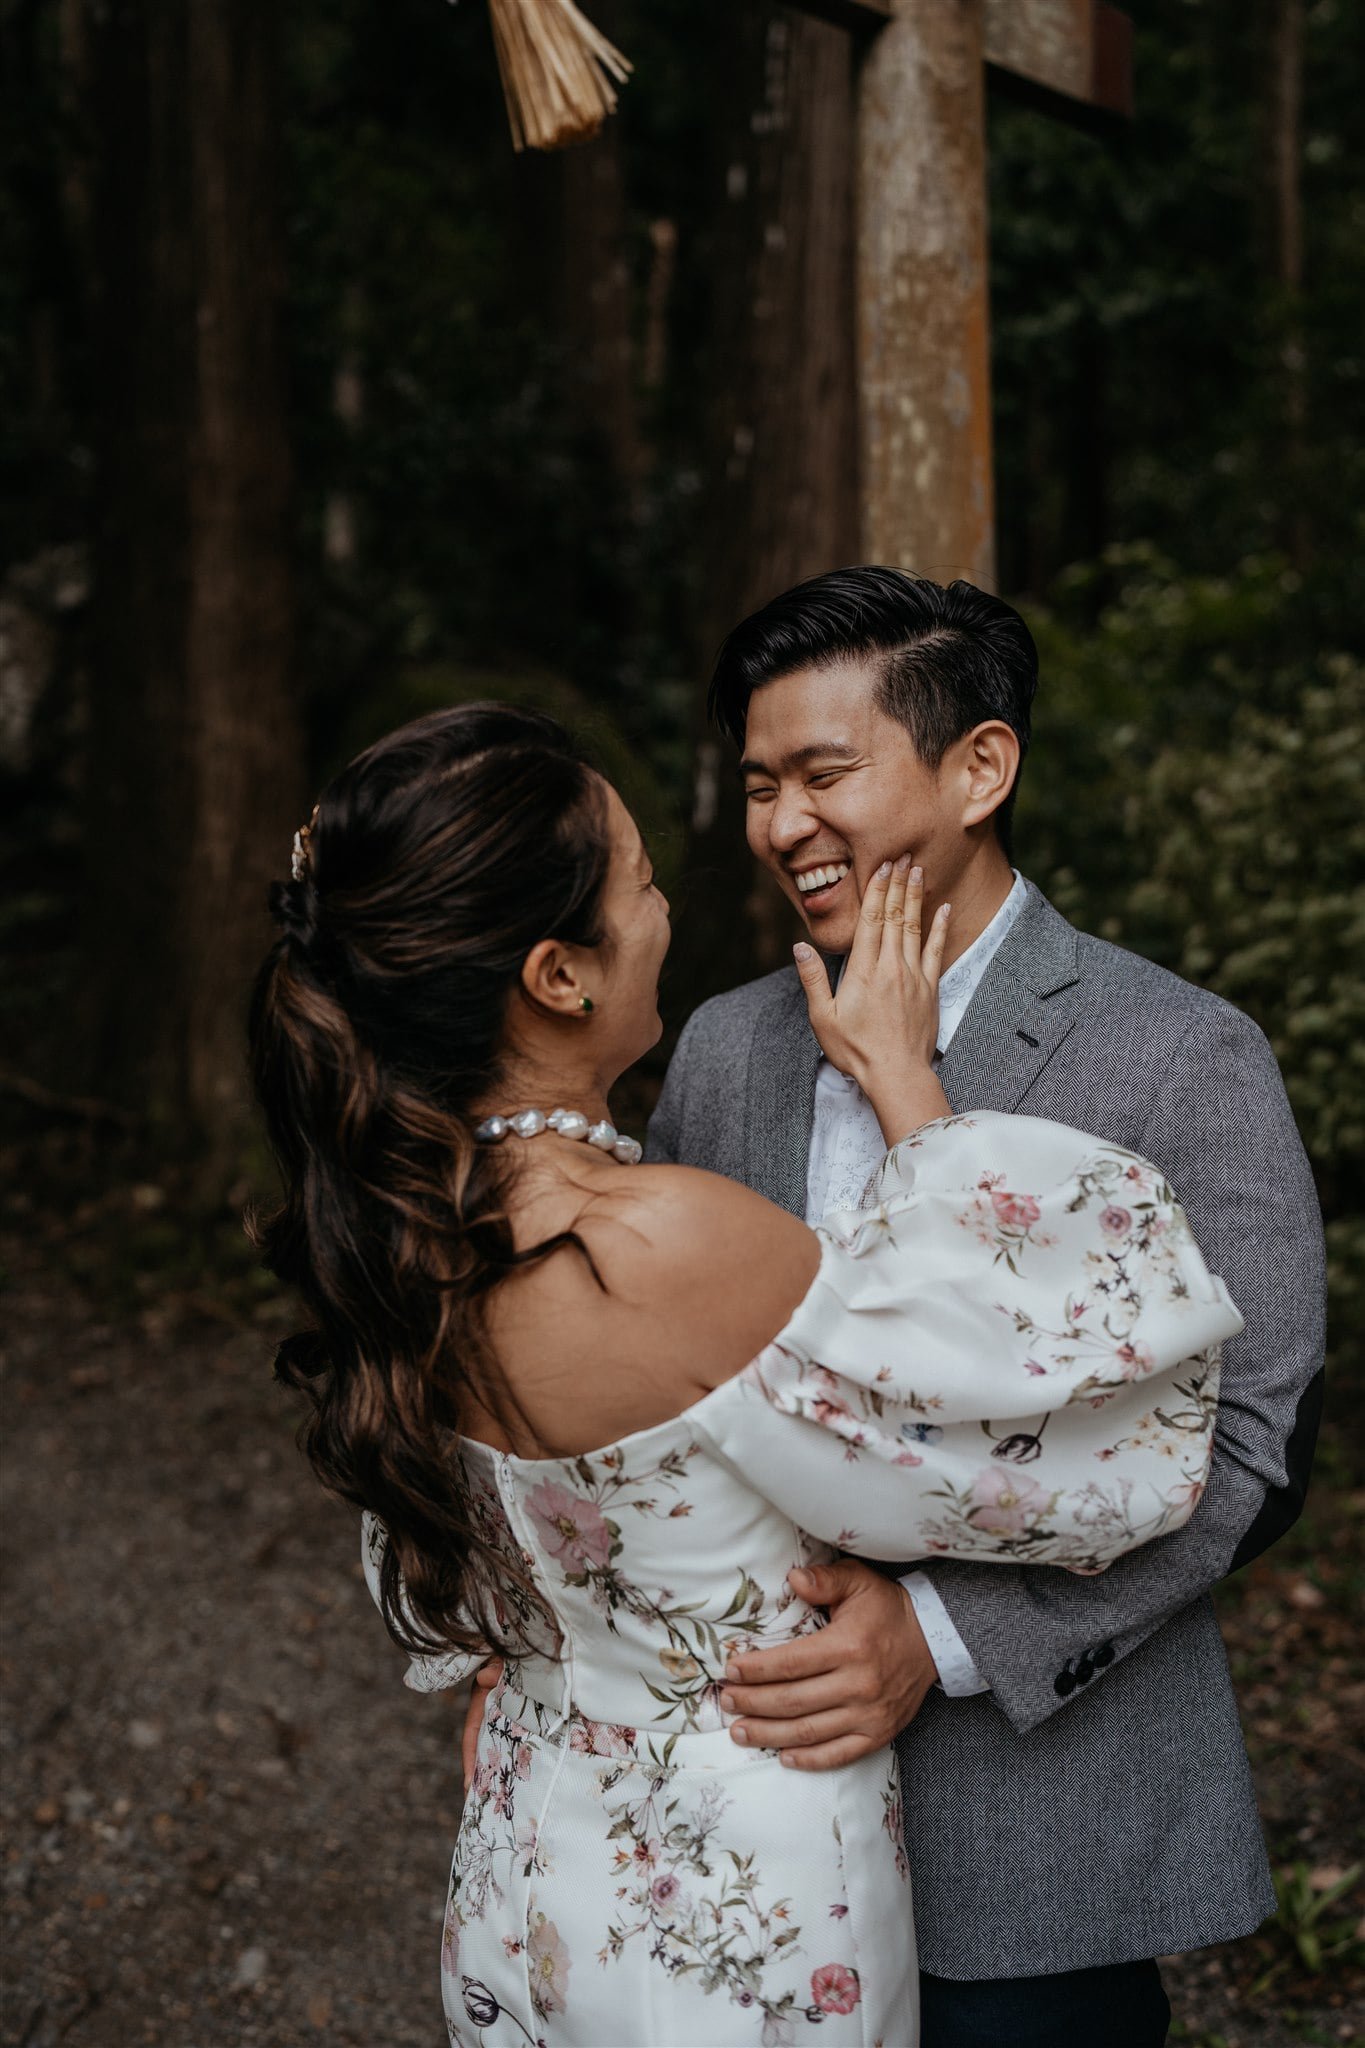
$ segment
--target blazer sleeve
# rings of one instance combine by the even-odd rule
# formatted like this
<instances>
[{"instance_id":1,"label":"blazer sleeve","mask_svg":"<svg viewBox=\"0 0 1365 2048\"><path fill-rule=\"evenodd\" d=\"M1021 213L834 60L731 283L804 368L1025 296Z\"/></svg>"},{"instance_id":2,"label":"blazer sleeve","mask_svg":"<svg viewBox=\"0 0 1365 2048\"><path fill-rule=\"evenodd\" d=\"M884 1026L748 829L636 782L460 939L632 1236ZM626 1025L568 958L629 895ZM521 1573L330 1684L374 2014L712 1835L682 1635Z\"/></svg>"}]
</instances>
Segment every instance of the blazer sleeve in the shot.
<instances>
[{"instance_id":1,"label":"blazer sleeve","mask_svg":"<svg viewBox=\"0 0 1365 2048\"><path fill-rule=\"evenodd\" d=\"M1315 1187L1273 1054L1254 1023L1221 1004L1197 1017L1182 1039L1148 1115L1141 1149L1162 1168L1183 1204L1202 1252L1242 1311L1246 1330L1225 1345L1210 1478L1198 1511L1184 1528L1118 1560L1101 1579L1080 1579L1054 1570L990 1569L952 1562L929 1564L930 1577L997 1704L1020 1733L1037 1725L1103 1676L1178 1611L1207 1593L1233 1567L1269 1496L1289 1484L1289 1449L1304 1396L1311 1437L1313 1384L1321 1371L1325 1328L1325 1252Z\"/></svg>"},{"instance_id":2,"label":"blazer sleeve","mask_svg":"<svg viewBox=\"0 0 1365 2048\"><path fill-rule=\"evenodd\" d=\"M698 1013L694 1012L684 1027L670 1061L658 1101L647 1125L644 1157L648 1163L680 1163L687 1071Z\"/></svg>"}]
</instances>

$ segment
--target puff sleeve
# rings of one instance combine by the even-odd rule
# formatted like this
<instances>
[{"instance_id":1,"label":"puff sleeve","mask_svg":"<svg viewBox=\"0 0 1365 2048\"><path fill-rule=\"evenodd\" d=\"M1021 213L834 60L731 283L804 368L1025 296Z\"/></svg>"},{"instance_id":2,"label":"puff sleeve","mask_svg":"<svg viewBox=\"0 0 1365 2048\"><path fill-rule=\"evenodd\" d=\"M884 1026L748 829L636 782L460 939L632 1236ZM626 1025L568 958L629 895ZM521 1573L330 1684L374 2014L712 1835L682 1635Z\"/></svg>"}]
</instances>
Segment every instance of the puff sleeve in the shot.
<instances>
[{"instance_id":1,"label":"puff sleeve","mask_svg":"<svg viewBox=\"0 0 1365 2048\"><path fill-rule=\"evenodd\" d=\"M1243 1325L1221 1282L1207 1271L1176 1198L1157 1169L1136 1155L1050 1121L992 1114L941 1119L890 1151L859 1209L825 1219L820 1270L788 1325L732 1385L735 1399L702 1412L718 1454L811 1534L866 1557L1048 1564L1087 1574L1190 1519L1205 1485L1211 1454L1221 1344Z\"/></svg>"},{"instance_id":2,"label":"puff sleeve","mask_svg":"<svg viewBox=\"0 0 1365 2048\"><path fill-rule=\"evenodd\" d=\"M431 1655L410 1655L404 1682L410 1689L420 1692L432 1692L460 1685L476 1669L482 1660L471 1654L450 1651ZM371 1512L365 1511L362 1516L361 1539L362 1564L370 1592L382 1615L381 1582L382 1559L388 1538L383 1523Z\"/></svg>"}]
</instances>

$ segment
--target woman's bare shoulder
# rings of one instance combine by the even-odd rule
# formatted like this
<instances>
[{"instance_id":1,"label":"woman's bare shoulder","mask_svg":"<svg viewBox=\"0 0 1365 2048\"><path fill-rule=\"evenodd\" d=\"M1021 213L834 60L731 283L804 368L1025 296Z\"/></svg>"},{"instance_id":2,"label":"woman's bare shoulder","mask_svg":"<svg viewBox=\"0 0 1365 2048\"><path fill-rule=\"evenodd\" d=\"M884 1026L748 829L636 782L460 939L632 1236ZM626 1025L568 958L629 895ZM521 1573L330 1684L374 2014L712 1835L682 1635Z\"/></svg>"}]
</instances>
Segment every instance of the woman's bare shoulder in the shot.
<instances>
[{"instance_id":1,"label":"woman's bare shoulder","mask_svg":"<svg viewBox=\"0 0 1365 2048\"><path fill-rule=\"evenodd\" d=\"M803 1223L746 1188L701 1170L672 1166L640 1166L610 1177L593 1175L571 1223L597 1277L581 1258L555 1257L505 1299L498 1319L498 1349L542 1442L557 1454L591 1448L666 1419L742 1370L785 1326L812 1283L819 1264L819 1241Z\"/></svg>"},{"instance_id":2,"label":"woman's bare shoulder","mask_svg":"<svg viewBox=\"0 0 1365 2048\"><path fill-rule=\"evenodd\" d=\"M629 1187L613 1193L609 1223L611 1277L608 1282L629 1313L667 1320L679 1339L716 1362L707 1372L708 1384L735 1372L783 1327L810 1286L819 1264L819 1240L801 1221L744 1186L703 1170L673 1164L635 1168Z\"/></svg>"}]
</instances>

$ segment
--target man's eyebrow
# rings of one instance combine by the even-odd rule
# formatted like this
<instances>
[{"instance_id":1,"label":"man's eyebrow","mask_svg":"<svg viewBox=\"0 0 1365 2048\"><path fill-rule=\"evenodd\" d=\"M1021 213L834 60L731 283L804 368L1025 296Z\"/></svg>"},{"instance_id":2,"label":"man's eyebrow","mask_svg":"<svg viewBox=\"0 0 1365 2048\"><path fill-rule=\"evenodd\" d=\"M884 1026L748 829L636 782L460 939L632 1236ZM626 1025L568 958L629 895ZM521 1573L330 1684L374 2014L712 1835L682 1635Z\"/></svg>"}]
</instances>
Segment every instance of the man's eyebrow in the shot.
<instances>
[{"instance_id":1,"label":"man's eyebrow","mask_svg":"<svg viewBox=\"0 0 1365 2048\"><path fill-rule=\"evenodd\" d=\"M793 767L802 767L819 758L851 762L861 757L861 750L847 743L836 741L819 741L797 748L784 757L784 764ZM767 765L755 759L746 758L741 761L738 772L742 776L772 774Z\"/></svg>"}]
</instances>

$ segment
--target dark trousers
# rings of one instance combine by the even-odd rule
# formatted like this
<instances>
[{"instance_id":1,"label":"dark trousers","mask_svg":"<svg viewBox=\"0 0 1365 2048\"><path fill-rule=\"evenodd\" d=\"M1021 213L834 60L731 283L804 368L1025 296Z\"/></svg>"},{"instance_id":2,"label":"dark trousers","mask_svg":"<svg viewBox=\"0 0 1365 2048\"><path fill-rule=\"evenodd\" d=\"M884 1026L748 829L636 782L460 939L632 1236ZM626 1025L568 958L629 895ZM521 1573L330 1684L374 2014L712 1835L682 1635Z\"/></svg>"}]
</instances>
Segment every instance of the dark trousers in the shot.
<instances>
[{"instance_id":1,"label":"dark trousers","mask_svg":"<svg viewBox=\"0 0 1365 2048\"><path fill-rule=\"evenodd\" d=\"M960 1982L921 1973L921 2048L1160 2048L1167 2038L1171 2010L1155 1961L1140 1962L1025 1978Z\"/></svg>"}]
</instances>

